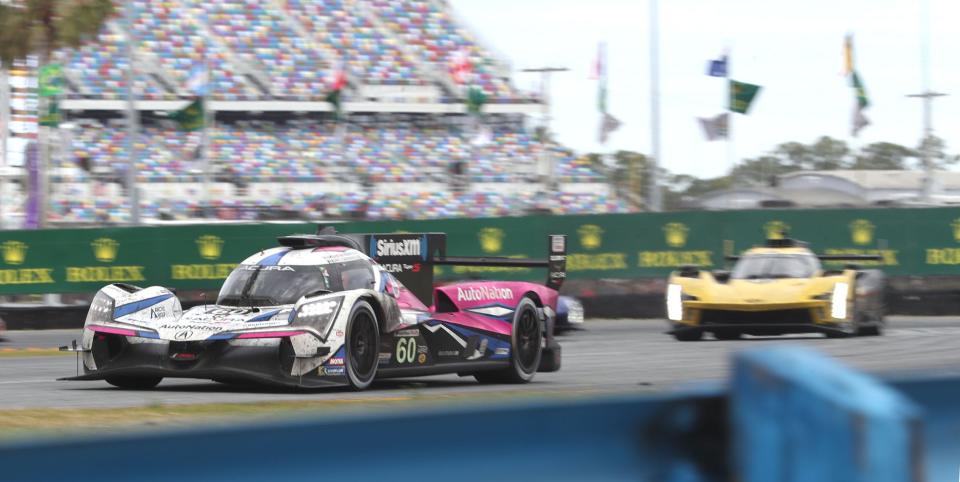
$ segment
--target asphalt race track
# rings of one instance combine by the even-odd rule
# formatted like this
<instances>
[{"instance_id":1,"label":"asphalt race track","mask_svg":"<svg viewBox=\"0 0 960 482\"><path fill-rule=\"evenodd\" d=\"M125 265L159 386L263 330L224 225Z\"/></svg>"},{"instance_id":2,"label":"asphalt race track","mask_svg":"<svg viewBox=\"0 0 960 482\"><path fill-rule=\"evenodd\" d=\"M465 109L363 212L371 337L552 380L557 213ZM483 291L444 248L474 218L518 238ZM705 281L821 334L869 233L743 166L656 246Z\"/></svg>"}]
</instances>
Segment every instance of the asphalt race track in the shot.
<instances>
[{"instance_id":1,"label":"asphalt race track","mask_svg":"<svg viewBox=\"0 0 960 482\"><path fill-rule=\"evenodd\" d=\"M116 389L102 381L80 382L59 382L54 379L75 374L74 356L0 357L0 409L51 407L103 407L193 403L270 401L304 399L389 399L395 397L425 397L455 393L478 395L517 390L528 390L546 394L557 393L583 394L612 392L659 391L697 383L722 380L726 375L731 353L739 350L788 343L815 348L862 370L881 375L940 374L960 374L960 317L891 317L885 336L847 339L827 339L819 335L744 339L737 341L678 342L664 333L666 326L662 320L589 320L583 329L562 336L563 368L559 373L539 374L533 383L525 385L479 385L473 378L451 375L379 382L370 390L358 393L347 390L281 391L236 388L207 381L166 379L153 391L127 391ZM30 332L10 332L0 348L53 347L67 343L79 334L76 329Z\"/></svg>"}]
</instances>

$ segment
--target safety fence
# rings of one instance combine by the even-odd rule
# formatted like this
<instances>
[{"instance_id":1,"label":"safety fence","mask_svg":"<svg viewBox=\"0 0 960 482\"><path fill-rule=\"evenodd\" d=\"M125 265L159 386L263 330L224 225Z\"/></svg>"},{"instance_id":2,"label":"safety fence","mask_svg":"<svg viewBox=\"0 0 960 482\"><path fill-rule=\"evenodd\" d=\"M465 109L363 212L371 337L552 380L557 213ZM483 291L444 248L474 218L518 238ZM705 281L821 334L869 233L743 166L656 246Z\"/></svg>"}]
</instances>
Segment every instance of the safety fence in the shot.
<instances>
[{"instance_id":1,"label":"safety fence","mask_svg":"<svg viewBox=\"0 0 960 482\"><path fill-rule=\"evenodd\" d=\"M154 434L96 435L62 440L0 445L0 473L5 481L97 479L103 481L195 479L208 481L267 480L313 480L480 481L495 480L554 481L579 480L722 481L765 482L780 480L889 482L955 480L960 446L960 412L954 403L960 393L960 379L914 379L887 385L815 353L798 347L761 348L735 355L731 379L726 385L653 396L636 395L560 401L482 402L458 407L396 410L364 415L356 414ZM429 398L430 386L420 389Z\"/></svg>"},{"instance_id":2,"label":"safety fence","mask_svg":"<svg viewBox=\"0 0 960 482\"><path fill-rule=\"evenodd\" d=\"M690 264L710 269L724 268L724 255L738 252L771 237L787 235L808 241L817 252L828 254L877 254L882 259L861 264L882 268L889 276L960 276L960 208L922 208L913 209L860 209L729 211L523 217L344 223L336 225L344 232L447 232L448 253L462 255L537 257L545 256L544 233L561 233L569 235L568 278L574 280L663 278L674 267ZM232 267L253 252L275 245L275 236L315 231L313 223L244 225L209 225L92 229L68 229L0 232L0 294L75 292L92 292L108 281L163 285L183 289L217 289ZM542 280L542 273L529 268L437 267L439 279L497 276L504 279Z\"/></svg>"}]
</instances>

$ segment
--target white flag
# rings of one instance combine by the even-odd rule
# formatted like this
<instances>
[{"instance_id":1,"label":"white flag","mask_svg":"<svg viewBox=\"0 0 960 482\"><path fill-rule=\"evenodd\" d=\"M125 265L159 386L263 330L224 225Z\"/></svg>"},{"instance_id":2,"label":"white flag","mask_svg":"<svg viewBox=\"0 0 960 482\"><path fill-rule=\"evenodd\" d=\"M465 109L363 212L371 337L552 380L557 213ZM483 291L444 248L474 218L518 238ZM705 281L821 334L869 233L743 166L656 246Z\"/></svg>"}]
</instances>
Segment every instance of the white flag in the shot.
<instances>
[{"instance_id":1,"label":"white flag","mask_svg":"<svg viewBox=\"0 0 960 482\"><path fill-rule=\"evenodd\" d=\"M705 135L708 141L712 141L720 139L726 139L728 136L728 113L723 113L711 118L698 118Z\"/></svg>"},{"instance_id":2,"label":"white flag","mask_svg":"<svg viewBox=\"0 0 960 482\"><path fill-rule=\"evenodd\" d=\"M857 137L860 131L865 127L870 124L869 120L865 115L862 108L858 101L855 105L853 114L852 125L852 136Z\"/></svg>"},{"instance_id":3,"label":"white flag","mask_svg":"<svg viewBox=\"0 0 960 482\"><path fill-rule=\"evenodd\" d=\"M604 143L608 140L609 134L617 130L622 124L620 121L608 113L603 113L599 133L599 139L600 143Z\"/></svg>"}]
</instances>

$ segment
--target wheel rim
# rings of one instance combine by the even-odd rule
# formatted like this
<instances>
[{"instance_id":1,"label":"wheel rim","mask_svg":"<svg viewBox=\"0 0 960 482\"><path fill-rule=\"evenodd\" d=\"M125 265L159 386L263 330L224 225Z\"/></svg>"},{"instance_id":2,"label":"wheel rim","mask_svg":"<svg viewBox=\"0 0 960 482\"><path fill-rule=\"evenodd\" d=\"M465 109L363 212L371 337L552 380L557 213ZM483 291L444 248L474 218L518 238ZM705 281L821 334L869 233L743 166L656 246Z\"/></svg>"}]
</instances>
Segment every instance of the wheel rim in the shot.
<instances>
[{"instance_id":1,"label":"wheel rim","mask_svg":"<svg viewBox=\"0 0 960 482\"><path fill-rule=\"evenodd\" d=\"M518 321L517 332L517 358L521 368L526 372L532 371L532 366L536 361L538 351L540 342L539 323L533 310L527 309L521 315Z\"/></svg>"},{"instance_id":2,"label":"wheel rim","mask_svg":"<svg viewBox=\"0 0 960 482\"><path fill-rule=\"evenodd\" d=\"M365 380L370 377L376 365L377 359L377 349L375 339L375 330L372 319L368 313L363 312L357 314L352 327L350 341L350 353L351 369L358 378Z\"/></svg>"}]
</instances>

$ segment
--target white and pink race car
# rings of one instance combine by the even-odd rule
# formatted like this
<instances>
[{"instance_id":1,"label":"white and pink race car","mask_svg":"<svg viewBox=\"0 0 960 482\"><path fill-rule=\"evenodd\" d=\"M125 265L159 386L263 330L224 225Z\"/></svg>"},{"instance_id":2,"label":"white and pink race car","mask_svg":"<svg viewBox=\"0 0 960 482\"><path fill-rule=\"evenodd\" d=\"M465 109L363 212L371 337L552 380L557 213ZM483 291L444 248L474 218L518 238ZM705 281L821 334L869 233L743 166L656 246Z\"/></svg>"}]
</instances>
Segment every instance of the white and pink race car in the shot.
<instances>
[{"instance_id":1,"label":"white and pink race car","mask_svg":"<svg viewBox=\"0 0 960 482\"><path fill-rule=\"evenodd\" d=\"M278 238L280 246L262 250L240 263L223 284L215 305L197 306L184 312L175 294L166 288L111 284L99 291L90 307L79 344L61 349L79 352L83 372L64 380L104 380L120 388L143 389L155 387L164 377L209 379L227 383L258 383L300 387L343 385L364 390L376 379L454 373L473 376L481 382L528 383L538 371L555 371L560 368L561 348L553 338L559 288L565 278L565 235L549 235L548 257L542 260L445 256L445 233L341 235L326 227L314 235L295 235ZM434 265L545 267L549 273L546 285L526 282L472 281L433 287Z\"/></svg>"}]
</instances>

